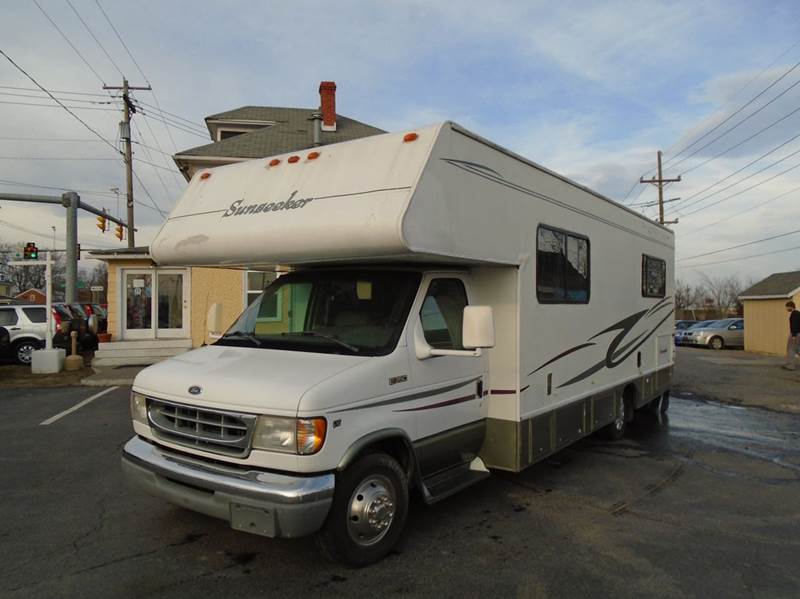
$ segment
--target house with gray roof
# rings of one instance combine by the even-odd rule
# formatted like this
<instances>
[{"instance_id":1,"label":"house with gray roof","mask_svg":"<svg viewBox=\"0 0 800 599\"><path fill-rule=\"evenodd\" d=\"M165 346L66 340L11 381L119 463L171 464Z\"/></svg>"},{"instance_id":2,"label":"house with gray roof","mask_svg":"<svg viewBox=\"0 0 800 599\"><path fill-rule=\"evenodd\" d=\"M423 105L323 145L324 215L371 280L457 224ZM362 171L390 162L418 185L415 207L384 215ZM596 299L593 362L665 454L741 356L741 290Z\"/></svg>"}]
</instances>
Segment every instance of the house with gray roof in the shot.
<instances>
[{"instance_id":1,"label":"house with gray roof","mask_svg":"<svg viewBox=\"0 0 800 599\"><path fill-rule=\"evenodd\" d=\"M336 83L328 81L320 84L320 106L316 108L246 106L208 116L205 120L212 142L179 152L173 158L179 169L188 181L199 170L206 168L306 149L316 146L341 142L384 133L381 129L336 113Z\"/></svg>"},{"instance_id":2,"label":"house with gray roof","mask_svg":"<svg viewBox=\"0 0 800 599\"><path fill-rule=\"evenodd\" d=\"M739 297L744 307L745 331L745 350L772 355L784 355L789 331L788 314L785 307L786 302L793 301L800 307L800 270L790 272L774 273L742 292Z\"/></svg>"}]
</instances>

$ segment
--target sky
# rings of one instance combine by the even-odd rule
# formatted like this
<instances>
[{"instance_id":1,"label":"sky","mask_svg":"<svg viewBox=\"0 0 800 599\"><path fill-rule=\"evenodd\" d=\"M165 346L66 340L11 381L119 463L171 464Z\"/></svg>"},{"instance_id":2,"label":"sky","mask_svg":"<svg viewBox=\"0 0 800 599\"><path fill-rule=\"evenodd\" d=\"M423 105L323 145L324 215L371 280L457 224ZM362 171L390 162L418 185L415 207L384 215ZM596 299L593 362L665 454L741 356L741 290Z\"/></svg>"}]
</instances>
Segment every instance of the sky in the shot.
<instances>
[{"instance_id":1,"label":"sky","mask_svg":"<svg viewBox=\"0 0 800 599\"><path fill-rule=\"evenodd\" d=\"M795 1L746 2L520 1L496 2L417 0L373 2L175 1L20 0L4 4L0 32L0 48L44 87L51 90L109 145L36 89L30 80L0 55L0 190L10 193L58 194L65 189L79 190L84 201L115 213L124 208L112 188L124 189L124 169L112 146L118 145L119 100L103 93L102 85L120 85L123 72L133 85L151 84L155 92L135 92L136 99L173 114L165 122L150 108L134 116L135 169L145 188L136 182L137 245L149 243L164 217L186 186L169 155L210 141L202 135L205 116L244 105L317 107L319 81L336 80L338 113L394 132L448 119L654 218L655 187L634 182L653 175L657 150L664 151L664 177L683 177L666 188L667 218L676 219L676 277L695 282L703 276L736 275L746 282L777 272L800 269L800 215L800 109L800 54L800 5ZM0 201L0 242L35 241L44 248L64 244L64 214L62 208ZM111 232L100 233L91 214L83 213L78 222L82 248L122 247ZM726 251L719 250L773 236L781 237ZM114 33L102 7L127 48Z\"/></svg>"}]
</instances>

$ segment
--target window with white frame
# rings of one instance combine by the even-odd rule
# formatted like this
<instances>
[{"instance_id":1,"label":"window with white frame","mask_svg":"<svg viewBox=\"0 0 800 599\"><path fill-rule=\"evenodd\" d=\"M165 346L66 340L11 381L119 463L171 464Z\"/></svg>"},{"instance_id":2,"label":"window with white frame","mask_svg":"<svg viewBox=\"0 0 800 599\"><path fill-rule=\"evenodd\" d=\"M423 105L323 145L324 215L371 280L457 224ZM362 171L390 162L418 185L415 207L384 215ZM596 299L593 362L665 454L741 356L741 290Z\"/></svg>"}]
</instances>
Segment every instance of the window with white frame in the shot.
<instances>
[{"instance_id":1,"label":"window with white frame","mask_svg":"<svg viewBox=\"0 0 800 599\"><path fill-rule=\"evenodd\" d=\"M261 294L263 290L277 278L277 274L272 272L248 271L246 275L246 301L248 306ZM267 298L262 302L257 320L265 322L276 321L281 320L282 308L282 292Z\"/></svg>"}]
</instances>

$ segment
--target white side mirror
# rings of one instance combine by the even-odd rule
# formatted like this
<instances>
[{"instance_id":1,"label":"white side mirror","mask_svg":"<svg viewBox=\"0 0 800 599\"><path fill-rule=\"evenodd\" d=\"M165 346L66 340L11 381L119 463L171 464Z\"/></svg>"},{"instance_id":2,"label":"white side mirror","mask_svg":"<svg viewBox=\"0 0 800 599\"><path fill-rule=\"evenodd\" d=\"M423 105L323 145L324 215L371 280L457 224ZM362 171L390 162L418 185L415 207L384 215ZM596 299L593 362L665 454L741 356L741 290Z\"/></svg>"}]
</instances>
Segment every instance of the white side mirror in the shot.
<instances>
[{"instance_id":1,"label":"white side mirror","mask_svg":"<svg viewBox=\"0 0 800 599\"><path fill-rule=\"evenodd\" d=\"M208 336L212 338L219 338L223 332L221 331L222 325L222 309L223 305L220 303L213 303L209 309L207 316L207 322L206 320Z\"/></svg>"},{"instance_id":2,"label":"white side mirror","mask_svg":"<svg viewBox=\"0 0 800 599\"><path fill-rule=\"evenodd\" d=\"M491 306L479 306L465 306L463 316L463 345L465 349L490 348L495 347L495 338L493 316L493 311Z\"/></svg>"}]
</instances>

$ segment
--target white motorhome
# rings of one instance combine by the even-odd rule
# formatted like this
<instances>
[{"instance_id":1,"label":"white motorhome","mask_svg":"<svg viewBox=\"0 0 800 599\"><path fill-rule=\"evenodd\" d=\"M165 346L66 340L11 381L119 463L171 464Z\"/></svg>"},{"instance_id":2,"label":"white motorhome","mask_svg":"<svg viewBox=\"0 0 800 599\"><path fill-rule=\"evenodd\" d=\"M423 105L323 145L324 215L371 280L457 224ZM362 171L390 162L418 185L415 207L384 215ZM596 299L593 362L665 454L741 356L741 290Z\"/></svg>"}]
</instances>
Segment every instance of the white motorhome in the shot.
<instances>
[{"instance_id":1,"label":"white motorhome","mask_svg":"<svg viewBox=\"0 0 800 599\"><path fill-rule=\"evenodd\" d=\"M673 232L598 194L447 121L405 134L389 134L198 172L150 247L154 260L161 265L221 265L283 272L216 342L145 369L136 378L130 399L135 435L123 448L124 471L149 491L179 505L229 521L233 528L273 538L314 534L329 556L360 566L382 558L397 541L406 520L410 492L419 491L427 503L438 501L488 476L490 469L517 472L599 429L618 439L637 408L667 408L673 364ZM218 312L211 308L208 326L214 330Z\"/></svg>"}]
</instances>

